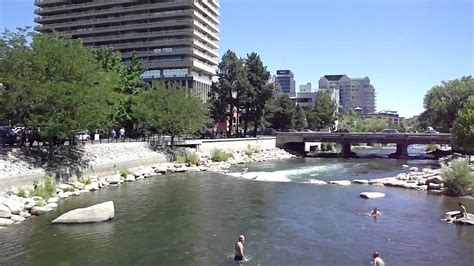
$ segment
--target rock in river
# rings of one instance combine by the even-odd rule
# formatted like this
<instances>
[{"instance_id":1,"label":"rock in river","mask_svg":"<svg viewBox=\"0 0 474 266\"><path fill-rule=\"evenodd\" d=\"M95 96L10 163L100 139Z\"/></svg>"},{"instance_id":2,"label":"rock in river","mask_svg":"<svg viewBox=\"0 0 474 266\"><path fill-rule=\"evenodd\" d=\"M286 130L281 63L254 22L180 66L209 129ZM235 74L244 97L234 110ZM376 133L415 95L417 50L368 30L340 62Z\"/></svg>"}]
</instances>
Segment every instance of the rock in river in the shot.
<instances>
[{"instance_id":1,"label":"rock in river","mask_svg":"<svg viewBox=\"0 0 474 266\"><path fill-rule=\"evenodd\" d=\"M328 182L331 184L334 184L340 186L344 186L351 185L351 181L347 180L336 180Z\"/></svg>"},{"instance_id":2,"label":"rock in river","mask_svg":"<svg viewBox=\"0 0 474 266\"><path fill-rule=\"evenodd\" d=\"M14 223L15 222L9 219L1 218L0 219L0 226L6 226L10 225Z\"/></svg>"},{"instance_id":3,"label":"rock in river","mask_svg":"<svg viewBox=\"0 0 474 266\"><path fill-rule=\"evenodd\" d=\"M11 213L10 209L6 206L2 204L0 204L0 218L10 218L12 214Z\"/></svg>"},{"instance_id":4,"label":"rock in river","mask_svg":"<svg viewBox=\"0 0 474 266\"><path fill-rule=\"evenodd\" d=\"M51 222L54 224L57 223L87 223L102 222L114 218L114 205L112 201L108 201L100 204L95 205L85 208L81 208L72 210L60 216Z\"/></svg>"},{"instance_id":5,"label":"rock in river","mask_svg":"<svg viewBox=\"0 0 474 266\"><path fill-rule=\"evenodd\" d=\"M33 215L37 215L37 216L45 214L45 213L53 210L51 207L47 206L39 207L40 206L35 206L31 208L30 213Z\"/></svg>"},{"instance_id":6,"label":"rock in river","mask_svg":"<svg viewBox=\"0 0 474 266\"><path fill-rule=\"evenodd\" d=\"M360 197L362 197L368 199L372 199L385 197L385 194L380 192L362 192L361 194L360 192Z\"/></svg>"},{"instance_id":7,"label":"rock in river","mask_svg":"<svg viewBox=\"0 0 474 266\"><path fill-rule=\"evenodd\" d=\"M369 180L359 179L358 180L354 180L351 182L358 184L369 184Z\"/></svg>"}]
</instances>

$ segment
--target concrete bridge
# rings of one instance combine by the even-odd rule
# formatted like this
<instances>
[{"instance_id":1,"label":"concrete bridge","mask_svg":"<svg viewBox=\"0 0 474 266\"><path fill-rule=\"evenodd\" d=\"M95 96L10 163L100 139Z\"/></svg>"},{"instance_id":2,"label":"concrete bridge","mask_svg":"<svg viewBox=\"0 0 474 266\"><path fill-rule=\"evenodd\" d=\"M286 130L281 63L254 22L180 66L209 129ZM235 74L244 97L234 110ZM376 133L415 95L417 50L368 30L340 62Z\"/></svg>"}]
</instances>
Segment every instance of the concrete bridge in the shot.
<instances>
[{"instance_id":1,"label":"concrete bridge","mask_svg":"<svg viewBox=\"0 0 474 266\"><path fill-rule=\"evenodd\" d=\"M399 158L408 158L408 145L417 144L447 144L451 145L452 141L451 134L429 134L407 133L390 134L388 133L345 133L311 132L279 132L276 134L277 138L277 147L291 150L302 153L305 153L305 142L337 143L341 145L341 154L343 158L351 157L355 155L351 150L351 143L377 143L386 144L393 143L397 145L396 152L390 157Z\"/></svg>"}]
</instances>

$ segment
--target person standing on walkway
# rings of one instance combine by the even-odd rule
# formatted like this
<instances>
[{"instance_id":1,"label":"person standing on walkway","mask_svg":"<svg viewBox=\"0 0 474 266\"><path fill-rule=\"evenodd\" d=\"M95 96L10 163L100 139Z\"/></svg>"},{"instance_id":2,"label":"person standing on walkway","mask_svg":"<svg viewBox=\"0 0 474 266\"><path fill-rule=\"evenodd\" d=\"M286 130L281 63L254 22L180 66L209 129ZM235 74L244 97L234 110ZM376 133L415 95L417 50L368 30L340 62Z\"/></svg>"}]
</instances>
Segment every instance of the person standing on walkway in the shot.
<instances>
[{"instance_id":1,"label":"person standing on walkway","mask_svg":"<svg viewBox=\"0 0 474 266\"><path fill-rule=\"evenodd\" d=\"M385 265L384 261L380 258L379 253L376 251L374 251L372 255L372 260L371 265L376 266L385 266Z\"/></svg>"},{"instance_id":2,"label":"person standing on walkway","mask_svg":"<svg viewBox=\"0 0 474 266\"><path fill-rule=\"evenodd\" d=\"M116 133L115 129L112 129L111 132L111 136L112 140L115 140L117 136L116 137Z\"/></svg>"},{"instance_id":3,"label":"person standing on walkway","mask_svg":"<svg viewBox=\"0 0 474 266\"><path fill-rule=\"evenodd\" d=\"M119 130L120 136L120 138L123 142L125 139L125 129L123 127Z\"/></svg>"},{"instance_id":4,"label":"person standing on walkway","mask_svg":"<svg viewBox=\"0 0 474 266\"><path fill-rule=\"evenodd\" d=\"M238 239L238 241L236 241L234 248L235 248L235 252L234 261L239 262L244 262L248 261L244 254L244 245L245 239L244 235L240 235Z\"/></svg>"}]
</instances>

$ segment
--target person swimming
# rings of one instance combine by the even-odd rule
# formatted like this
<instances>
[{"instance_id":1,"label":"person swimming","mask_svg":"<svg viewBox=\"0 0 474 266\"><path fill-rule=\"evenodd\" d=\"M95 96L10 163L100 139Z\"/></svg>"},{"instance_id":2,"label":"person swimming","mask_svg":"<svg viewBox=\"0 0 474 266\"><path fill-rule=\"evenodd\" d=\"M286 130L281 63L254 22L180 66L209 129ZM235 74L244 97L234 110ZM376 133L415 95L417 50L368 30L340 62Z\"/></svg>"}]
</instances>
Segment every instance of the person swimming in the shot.
<instances>
[{"instance_id":1,"label":"person swimming","mask_svg":"<svg viewBox=\"0 0 474 266\"><path fill-rule=\"evenodd\" d=\"M382 213L376 208L378 207L374 207L374 209L370 212L370 216L380 216Z\"/></svg>"}]
</instances>

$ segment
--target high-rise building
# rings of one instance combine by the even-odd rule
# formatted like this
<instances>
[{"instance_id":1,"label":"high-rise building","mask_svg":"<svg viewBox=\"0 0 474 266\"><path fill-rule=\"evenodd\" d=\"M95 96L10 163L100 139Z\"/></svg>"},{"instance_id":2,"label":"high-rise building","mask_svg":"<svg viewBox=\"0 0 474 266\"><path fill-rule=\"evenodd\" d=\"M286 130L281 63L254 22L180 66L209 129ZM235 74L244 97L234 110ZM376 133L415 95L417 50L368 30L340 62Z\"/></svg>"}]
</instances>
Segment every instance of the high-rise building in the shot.
<instances>
[{"instance_id":1,"label":"high-rise building","mask_svg":"<svg viewBox=\"0 0 474 266\"><path fill-rule=\"evenodd\" d=\"M125 63L129 62L133 55L141 59L147 70L142 77L147 81L161 80L167 83L176 82L197 92L205 101L211 86L211 78L215 73L218 62L219 20L219 0L35 0L35 12L38 16L34 21L40 25L35 27L36 32L49 33L55 32L81 39L86 47L98 48L103 47L110 47L120 52Z\"/></svg>"},{"instance_id":2,"label":"high-rise building","mask_svg":"<svg viewBox=\"0 0 474 266\"><path fill-rule=\"evenodd\" d=\"M319 89L321 90L338 91L339 103L339 111L345 112L359 108L361 109L362 113L375 113L375 88L372 86L368 77L362 78L352 78L352 79L345 75L325 75L319 79Z\"/></svg>"},{"instance_id":3,"label":"high-rise building","mask_svg":"<svg viewBox=\"0 0 474 266\"><path fill-rule=\"evenodd\" d=\"M287 94L291 97L296 97L295 87L296 87L294 76L293 72L290 70L277 70L276 75L276 81L279 85L283 93Z\"/></svg>"}]
</instances>

